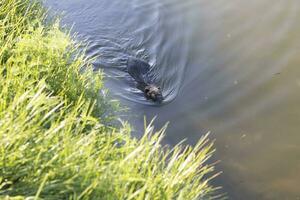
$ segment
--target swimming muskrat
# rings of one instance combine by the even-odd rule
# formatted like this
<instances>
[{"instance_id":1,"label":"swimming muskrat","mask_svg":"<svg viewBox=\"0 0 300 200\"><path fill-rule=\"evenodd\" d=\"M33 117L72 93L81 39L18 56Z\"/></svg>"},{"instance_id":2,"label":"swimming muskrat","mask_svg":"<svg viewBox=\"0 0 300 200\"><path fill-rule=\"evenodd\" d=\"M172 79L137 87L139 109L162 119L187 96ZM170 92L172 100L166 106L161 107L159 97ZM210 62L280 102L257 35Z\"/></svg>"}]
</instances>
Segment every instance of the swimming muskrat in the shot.
<instances>
[{"instance_id":1,"label":"swimming muskrat","mask_svg":"<svg viewBox=\"0 0 300 200\"><path fill-rule=\"evenodd\" d=\"M147 75L147 74L150 70L150 66L147 62L134 58L129 57L127 61L127 69L129 74L134 78L137 83L137 88L144 92L145 98L150 99L155 102L162 102L163 100L162 91L161 93L161 88L152 82Z\"/></svg>"}]
</instances>

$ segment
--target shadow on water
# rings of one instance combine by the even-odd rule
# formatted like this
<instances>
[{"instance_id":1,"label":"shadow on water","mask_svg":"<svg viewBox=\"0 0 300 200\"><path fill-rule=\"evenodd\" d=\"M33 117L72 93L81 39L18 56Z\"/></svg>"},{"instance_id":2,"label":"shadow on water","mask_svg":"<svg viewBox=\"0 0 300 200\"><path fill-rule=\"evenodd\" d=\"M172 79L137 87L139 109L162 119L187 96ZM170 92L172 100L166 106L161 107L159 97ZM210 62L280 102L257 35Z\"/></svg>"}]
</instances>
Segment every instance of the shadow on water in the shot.
<instances>
[{"instance_id":1,"label":"shadow on water","mask_svg":"<svg viewBox=\"0 0 300 200\"><path fill-rule=\"evenodd\" d=\"M130 108L130 116L125 116L135 127L137 135L143 127L143 115L150 119L157 115L156 123L158 127L170 121L166 142L173 145L186 137L188 143L193 144L206 132L211 131L211 137L216 139L216 158L222 161L217 167L224 172L216 184L224 186L224 191L228 193L229 199L244 200L260 199L265 200L300 199L299 183L300 179L300 122L300 66L300 27L298 23L300 16L300 2L296 0L255 0L251 1L237 0L185 0L132 0L128 1L116 0L112 1L108 0L47 0L46 5L57 11L64 11L63 21L70 26L74 24L73 32L78 32L80 38L88 41L89 47L87 52L88 56L100 56L94 63L95 68L104 69L108 77L106 83L116 98L120 99L123 104ZM140 58L151 64L151 79L162 87L166 101L163 105L155 106L150 102L146 101L142 93L136 89L132 78L124 71L125 61L128 56Z\"/></svg>"}]
</instances>

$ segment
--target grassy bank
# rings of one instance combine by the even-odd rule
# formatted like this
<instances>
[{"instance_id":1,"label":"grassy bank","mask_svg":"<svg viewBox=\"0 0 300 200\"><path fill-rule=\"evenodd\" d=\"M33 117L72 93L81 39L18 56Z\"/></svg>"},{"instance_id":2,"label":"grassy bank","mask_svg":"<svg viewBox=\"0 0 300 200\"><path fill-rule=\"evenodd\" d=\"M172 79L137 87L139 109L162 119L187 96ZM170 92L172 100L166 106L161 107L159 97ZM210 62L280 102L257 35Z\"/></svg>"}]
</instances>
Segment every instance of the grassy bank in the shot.
<instances>
[{"instance_id":1,"label":"grassy bank","mask_svg":"<svg viewBox=\"0 0 300 200\"><path fill-rule=\"evenodd\" d=\"M109 125L114 118L111 111L115 107L113 102L103 96L102 74L93 72L83 54L78 53L77 46L70 36L60 30L58 22L48 25L43 24L44 12L39 4L34 3L30 0L1 0L0 5L0 159L0 199L99 199L104 200L137 199L180 199L184 200L197 199L210 199L210 195L213 190L209 185L207 174L213 171L213 167L205 164L212 153L212 146L205 137L194 147L183 146L179 145L171 150L160 145L165 130L153 134L151 126L147 127L143 138L135 139L131 137L129 126L125 124L120 128Z\"/></svg>"}]
</instances>

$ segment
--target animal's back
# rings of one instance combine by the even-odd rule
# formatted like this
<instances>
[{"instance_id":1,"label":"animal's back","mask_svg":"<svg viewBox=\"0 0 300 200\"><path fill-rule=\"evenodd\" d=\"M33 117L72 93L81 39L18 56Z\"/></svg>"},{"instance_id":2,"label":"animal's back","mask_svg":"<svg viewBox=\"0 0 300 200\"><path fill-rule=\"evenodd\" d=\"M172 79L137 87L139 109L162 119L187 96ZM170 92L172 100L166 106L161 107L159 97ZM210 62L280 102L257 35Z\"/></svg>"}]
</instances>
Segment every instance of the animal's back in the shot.
<instances>
[{"instance_id":1,"label":"animal's back","mask_svg":"<svg viewBox=\"0 0 300 200\"><path fill-rule=\"evenodd\" d=\"M147 74L150 70L151 66L146 62L145 61L130 57L127 61L127 68L128 72L137 82L142 83L146 83L148 82L146 73Z\"/></svg>"}]
</instances>

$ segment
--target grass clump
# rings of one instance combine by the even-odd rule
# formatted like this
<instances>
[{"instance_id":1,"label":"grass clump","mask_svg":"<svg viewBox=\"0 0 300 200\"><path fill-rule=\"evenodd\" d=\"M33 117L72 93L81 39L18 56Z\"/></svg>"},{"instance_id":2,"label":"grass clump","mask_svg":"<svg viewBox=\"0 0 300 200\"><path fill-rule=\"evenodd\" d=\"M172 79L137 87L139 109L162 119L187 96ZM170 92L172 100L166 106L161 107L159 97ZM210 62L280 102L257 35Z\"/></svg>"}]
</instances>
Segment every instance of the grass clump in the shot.
<instances>
[{"instance_id":1,"label":"grass clump","mask_svg":"<svg viewBox=\"0 0 300 200\"><path fill-rule=\"evenodd\" d=\"M161 141L164 135L164 129L156 133L152 132L152 126L146 127L144 136L140 139L131 138L129 125L125 124L121 127L115 127L109 125L113 118L110 110L114 108L114 103L101 95L100 91L104 91L101 73L94 73L83 54L78 53L77 46L68 35L61 31L57 22L47 26L43 22L44 12L40 4L30 0L5 0L0 2L0 159L0 199L102 199L106 200L127 199L137 200L142 199L180 199L184 200L201 199L210 199L213 189L208 183L207 175L213 171L213 166L204 164L212 153L212 144L208 143L207 136L203 137L194 148L178 145L171 149L162 146Z\"/></svg>"}]
</instances>

